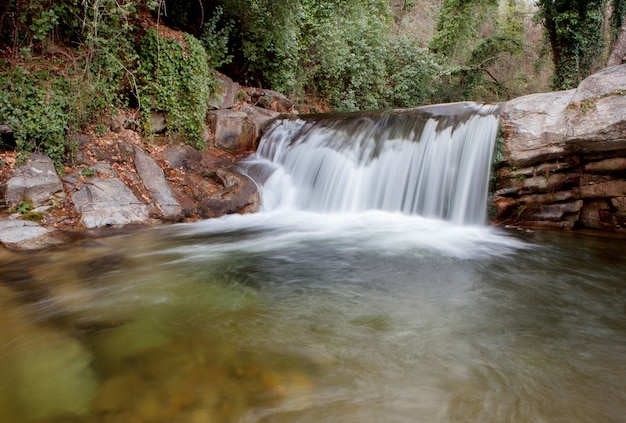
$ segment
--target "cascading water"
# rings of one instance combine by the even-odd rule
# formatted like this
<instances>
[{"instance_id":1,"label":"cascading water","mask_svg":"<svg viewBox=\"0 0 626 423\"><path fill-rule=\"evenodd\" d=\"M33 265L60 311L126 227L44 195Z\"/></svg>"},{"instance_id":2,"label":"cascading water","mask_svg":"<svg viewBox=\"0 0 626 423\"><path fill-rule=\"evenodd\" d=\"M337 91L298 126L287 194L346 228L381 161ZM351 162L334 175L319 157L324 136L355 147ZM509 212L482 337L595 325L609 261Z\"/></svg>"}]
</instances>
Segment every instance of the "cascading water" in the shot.
<instances>
[{"instance_id":1,"label":"cascading water","mask_svg":"<svg viewBox=\"0 0 626 423\"><path fill-rule=\"evenodd\" d=\"M486 106L468 102L380 112L283 119L275 121L261 141L256 157L270 167L263 177L256 177L260 181L264 210L295 209L317 212L339 213L378 210L449 220L456 224L472 225L484 223L485 219L490 164L498 125L497 106Z\"/></svg>"}]
</instances>

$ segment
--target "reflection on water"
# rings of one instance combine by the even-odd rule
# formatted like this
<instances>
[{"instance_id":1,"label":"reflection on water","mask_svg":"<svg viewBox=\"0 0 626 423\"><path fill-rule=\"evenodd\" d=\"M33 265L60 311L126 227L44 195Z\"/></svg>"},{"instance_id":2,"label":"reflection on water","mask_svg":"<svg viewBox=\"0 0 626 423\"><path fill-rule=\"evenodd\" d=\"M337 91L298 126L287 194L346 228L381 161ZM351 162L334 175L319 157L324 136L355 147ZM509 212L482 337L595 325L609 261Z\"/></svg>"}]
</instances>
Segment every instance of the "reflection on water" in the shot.
<instances>
[{"instance_id":1,"label":"reflection on water","mask_svg":"<svg viewBox=\"0 0 626 423\"><path fill-rule=\"evenodd\" d=\"M626 413L626 251L620 248L624 240L568 234L543 233L519 235L478 227L458 227L442 222L378 212L346 216L303 213L262 213L145 230L96 240L89 239L49 252L0 255L0 421L5 422L461 422L622 422Z\"/></svg>"}]
</instances>

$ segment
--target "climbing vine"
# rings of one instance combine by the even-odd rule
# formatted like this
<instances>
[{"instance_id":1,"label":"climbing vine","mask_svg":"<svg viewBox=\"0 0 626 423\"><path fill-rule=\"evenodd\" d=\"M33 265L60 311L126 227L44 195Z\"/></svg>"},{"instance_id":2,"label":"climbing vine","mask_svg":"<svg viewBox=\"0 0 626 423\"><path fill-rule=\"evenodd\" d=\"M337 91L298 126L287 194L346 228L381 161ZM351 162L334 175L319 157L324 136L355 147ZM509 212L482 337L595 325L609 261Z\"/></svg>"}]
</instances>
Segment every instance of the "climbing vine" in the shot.
<instances>
[{"instance_id":1,"label":"climbing vine","mask_svg":"<svg viewBox=\"0 0 626 423\"><path fill-rule=\"evenodd\" d=\"M188 34L184 34L184 43L174 39L162 37L154 30L148 30L142 40L139 49L139 96L144 112L144 118L147 127L150 109L166 112L169 132L183 136L186 142L199 148L203 148L203 139L204 123L210 95L215 86L215 79L208 65L207 53L199 40Z\"/></svg>"},{"instance_id":2,"label":"climbing vine","mask_svg":"<svg viewBox=\"0 0 626 423\"><path fill-rule=\"evenodd\" d=\"M537 17L544 27L552 49L555 68L553 82L553 88L558 89L569 89L577 86L579 82L599 67L602 59L602 52L605 46L602 29L605 0L576 1L572 0L537 0L538 11Z\"/></svg>"}]
</instances>

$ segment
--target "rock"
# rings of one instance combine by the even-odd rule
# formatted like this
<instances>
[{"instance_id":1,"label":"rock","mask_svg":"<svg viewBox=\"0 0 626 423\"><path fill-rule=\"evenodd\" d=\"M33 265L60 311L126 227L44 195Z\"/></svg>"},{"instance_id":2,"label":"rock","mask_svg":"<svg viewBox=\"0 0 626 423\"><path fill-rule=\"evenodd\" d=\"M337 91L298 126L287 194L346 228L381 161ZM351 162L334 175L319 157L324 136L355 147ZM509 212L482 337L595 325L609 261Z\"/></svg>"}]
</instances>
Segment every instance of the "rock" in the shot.
<instances>
[{"instance_id":1,"label":"rock","mask_svg":"<svg viewBox=\"0 0 626 423\"><path fill-rule=\"evenodd\" d=\"M167 124L166 117L164 112L156 111L152 111L150 118L150 124L151 132L157 134L164 133L167 129Z\"/></svg>"},{"instance_id":2,"label":"rock","mask_svg":"<svg viewBox=\"0 0 626 423\"><path fill-rule=\"evenodd\" d=\"M182 216L182 210L180 205L174 196L165 178L163 170L159 166L153 159L140 149L135 147L135 166L143 184L150 192L150 197L162 213L162 217L168 220L180 220Z\"/></svg>"},{"instance_id":3,"label":"rock","mask_svg":"<svg viewBox=\"0 0 626 423\"><path fill-rule=\"evenodd\" d=\"M110 130L116 133L119 133L123 129L125 121L125 117L121 114L118 114L118 115L114 117L110 125Z\"/></svg>"},{"instance_id":4,"label":"rock","mask_svg":"<svg viewBox=\"0 0 626 423\"><path fill-rule=\"evenodd\" d=\"M181 169L187 172L196 169L202 158L202 155L199 151L188 145L178 145L169 148L164 151L165 158L171 167Z\"/></svg>"},{"instance_id":5,"label":"rock","mask_svg":"<svg viewBox=\"0 0 626 423\"><path fill-rule=\"evenodd\" d=\"M250 102L259 107L281 113L290 112L294 106L294 102L289 99L281 93L271 90L247 87L245 90L250 98Z\"/></svg>"},{"instance_id":6,"label":"rock","mask_svg":"<svg viewBox=\"0 0 626 423\"><path fill-rule=\"evenodd\" d=\"M76 211L81 215L80 222L85 228L95 228L109 226L121 226L133 223L142 223L147 221L149 217L147 206L136 198L132 192L120 179L114 178L101 179L94 178L82 183L79 188L72 196Z\"/></svg>"},{"instance_id":7,"label":"rock","mask_svg":"<svg viewBox=\"0 0 626 423\"><path fill-rule=\"evenodd\" d=\"M61 335L55 332L41 329L29 335L29 342L21 342L14 350L14 362L13 369L15 380L19 382L15 388L15 400L26 413L28 418L24 421L54 417L60 414L73 415L86 415L88 411L97 386L97 377L95 372L90 366L92 358L88 350L76 340Z\"/></svg>"},{"instance_id":8,"label":"rock","mask_svg":"<svg viewBox=\"0 0 626 423\"><path fill-rule=\"evenodd\" d=\"M237 99L238 94L240 91L240 87L238 83L236 83L230 78L216 71L217 88L215 92L209 99L209 107L213 109L227 109L233 107Z\"/></svg>"},{"instance_id":9,"label":"rock","mask_svg":"<svg viewBox=\"0 0 626 423\"><path fill-rule=\"evenodd\" d=\"M32 201L32 205L35 207L43 205L57 197L65 197L63 185L56 172L53 161L46 156L38 153L33 153L27 163L15 170L13 175L8 181L6 185L5 197L9 207L17 208L21 202Z\"/></svg>"},{"instance_id":10,"label":"rock","mask_svg":"<svg viewBox=\"0 0 626 423\"><path fill-rule=\"evenodd\" d=\"M530 95L514 99L504 104L501 116L504 127L504 134L506 154L505 162L514 167L527 166L562 156L565 146L564 142L568 130L563 123L564 113L574 94L574 90Z\"/></svg>"},{"instance_id":11,"label":"rock","mask_svg":"<svg viewBox=\"0 0 626 423\"><path fill-rule=\"evenodd\" d=\"M14 130L6 124L0 124L0 149L16 149L16 143L14 135Z\"/></svg>"},{"instance_id":12,"label":"rock","mask_svg":"<svg viewBox=\"0 0 626 423\"><path fill-rule=\"evenodd\" d=\"M254 106L242 106L239 110L247 115L250 120L254 123L256 130L255 136L259 139L269 124L281 114L270 110Z\"/></svg>"},{"instance_id":13,"label":"rock","mask_svg":"<svg viewBox=\"0 0 626 423\"><path fill-rule=\"evenodd\" d=\"M247 177L231 171L223 169L218 169L215 173L216 179L221 182L223 188L218 192L206 198L200 205L200 214L204 217L216 217L227 214L236 213L245 213L258 211L260 206L260 197L255 183Z\"/></svg>"},{"instance_id":14,"label":"rock","mask_svg":"<svg viewBox=\"0 0 626 423\"><path fill-rule=\"evenodd\" d=\"M253 150L256 146L256 138L257 130L254 124L248 117L246 113L227 110L218 110L210 113L209 118L210 125L214 135L214 146L216 147L235 154Z\"/></svg>"},{"instance_id":15,"label":"rock","mask_svg":"<svg viewBox=\"0 0 626 423\"><path fill-rule=\"evenodd\" d=\"M574 90L525 96L504 103L501 116L504 127L505 161L498 174L495 203L498 213L496 222L528 226L569 228L582 227L624 231L626 209L621 199L626 196L626 65L605 69L587 78Z\"/></svg>"},{"instance_id":16,"label":"rock","mask_svg":"<svg viewBox=\"0 0 626 423\"><path fill-rule=\"evenodd\" d=\"M14 219L0 219L0 244L7 248L19 250L27 250L40 248L54 244L60 243L60 239L57 235L56 229L43 227L34 222Z\"/></svg>"}]
</instances>

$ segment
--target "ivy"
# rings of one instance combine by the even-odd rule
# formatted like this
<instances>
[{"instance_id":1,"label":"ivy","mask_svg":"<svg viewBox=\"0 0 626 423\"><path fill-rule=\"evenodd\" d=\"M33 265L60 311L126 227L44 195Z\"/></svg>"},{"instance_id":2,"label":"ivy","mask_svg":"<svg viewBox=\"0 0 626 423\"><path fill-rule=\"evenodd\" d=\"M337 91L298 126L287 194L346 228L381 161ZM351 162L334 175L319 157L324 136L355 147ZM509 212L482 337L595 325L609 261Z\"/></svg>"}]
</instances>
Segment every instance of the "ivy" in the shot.
<instances>
[{"instance_id":1,"label":"ivy","mask_svg":"<svg viewBox=\"0 0 626 423\"><path fill-rule=\"evenodd\" d=\"M210 96L215 86L215 79L209 67L206 51L199 41L189 34L184 34L184 45L176 40L159 36L155 30L148 30L142 39L139 49L140 60L138 69L139 81L138 91L141 105L144 112L144 124L148 126L149 110L157 110L166 112L168 132L182 136L186 142L198 148L204 147L203 140L204 124Z\"/></svg>"},{"instance_id":2,"label":"ivy","mask_svg":"<svg viewBox=\"0 0 626 423\"><path fill-rule=\"evenodd\" d=\"M66 134L70 126L74 121L72 114L73 97L71 93L71 86L65 79L57 77L45 71L32 72L19 67L0 76L0 86L8 87L10 91L0 90L0 114L3 118L4 122L14 130L17 149L22 155L35 151L39 151L51 157L58 169L62 168L63 159L70 153L73 147L71 142L67 139Z\"/></svg>"},{"instance_id":3,"label":"ivy","mask_svg":"<svg viewBox=\"0 0 626 423\"><path fill-rule=\"evenodd\" d=\"M537 18L543 24L552 49L555 68L553 83L553 89L569 89L575 87L598 66L598 62L602 57L601 53L605 46L602 31L604 0L581 1L569 0L537 0L538 9Z\"/></svg>"}]
</instances>

